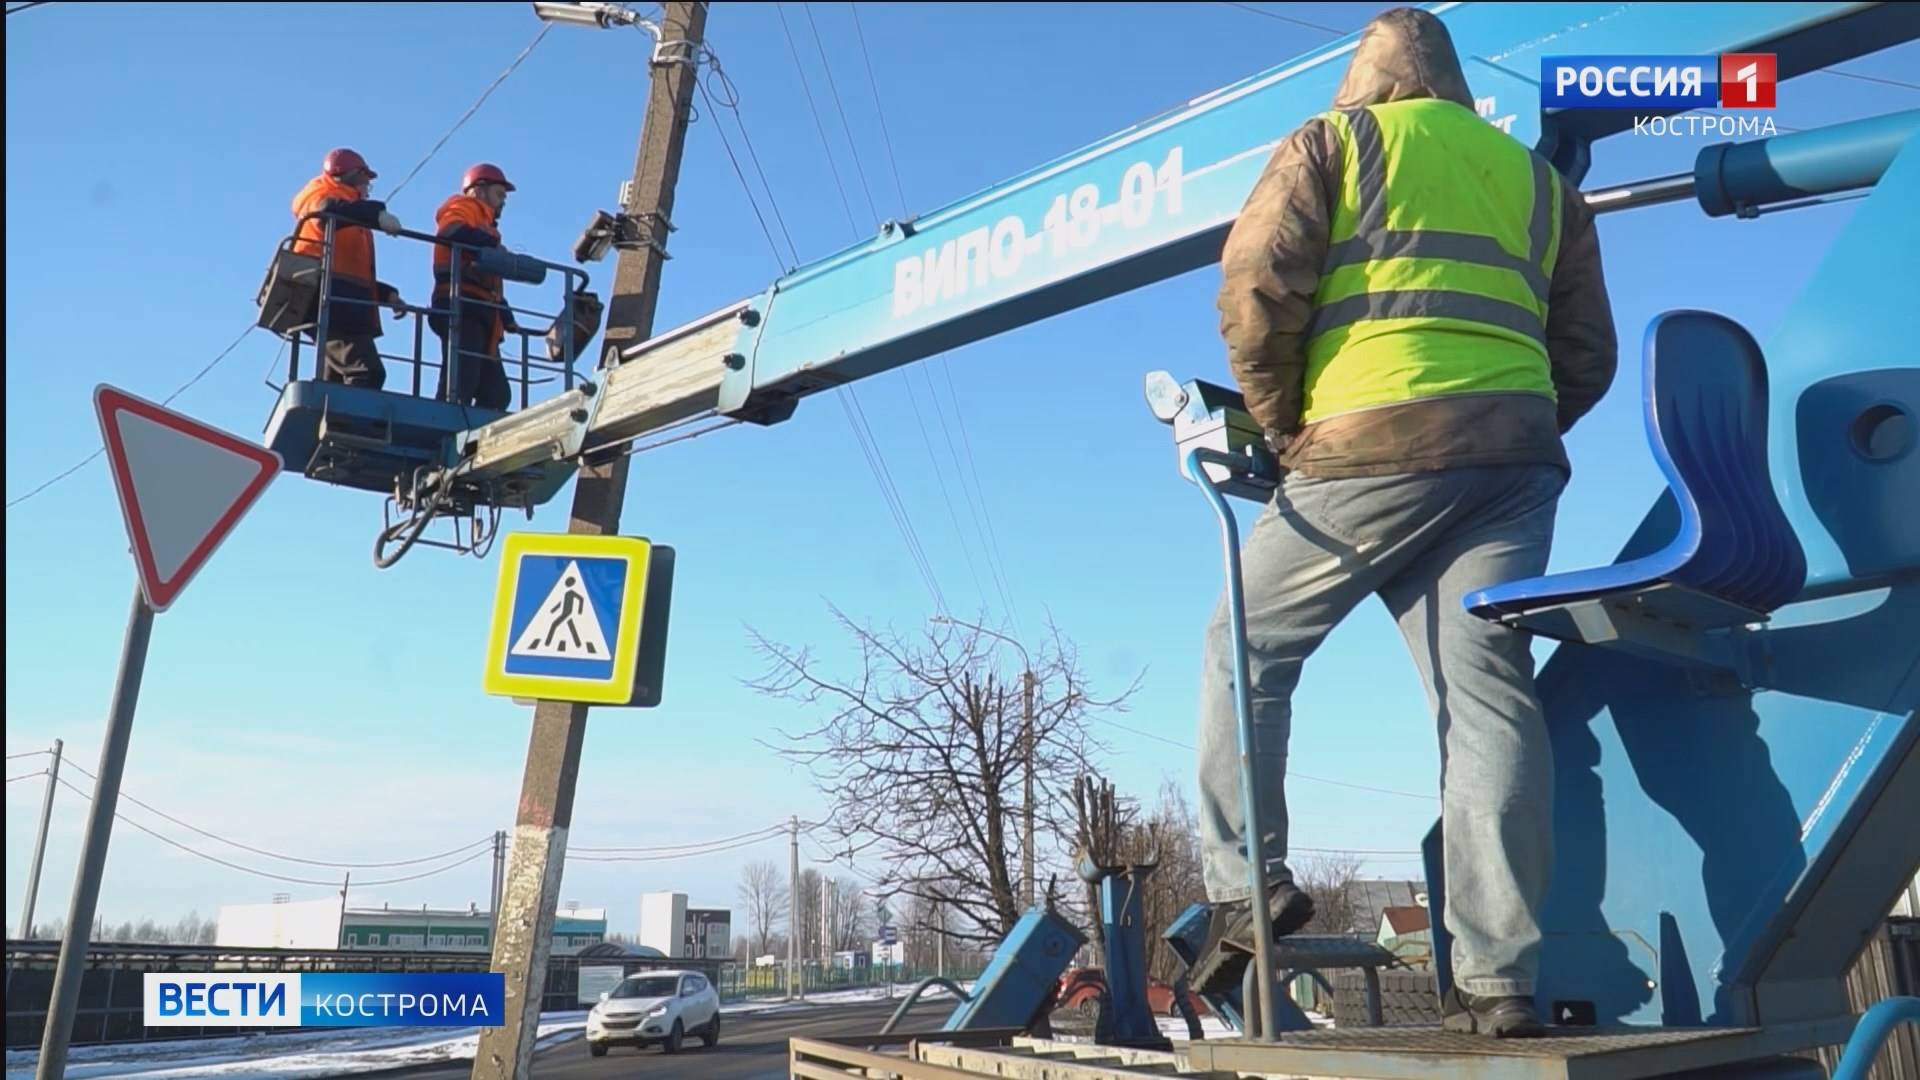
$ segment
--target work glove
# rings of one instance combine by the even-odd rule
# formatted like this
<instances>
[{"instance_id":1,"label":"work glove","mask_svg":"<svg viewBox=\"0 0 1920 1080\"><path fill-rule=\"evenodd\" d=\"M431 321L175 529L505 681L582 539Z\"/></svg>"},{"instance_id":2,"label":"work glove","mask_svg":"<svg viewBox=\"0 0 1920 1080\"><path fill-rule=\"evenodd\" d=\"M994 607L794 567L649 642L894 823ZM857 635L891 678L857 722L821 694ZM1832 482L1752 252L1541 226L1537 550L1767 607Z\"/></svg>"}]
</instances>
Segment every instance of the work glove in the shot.
<instances>
[{"instance_id":1,"label":"work glove","mask_svg":"<svg viewBox=\"0 0 1920 1080\"><path fill-rule=\"evenodd\" d=\"M403 227L399 219L387 211L382 210L379 215L377 222L380 229L390 235L397 235L402 231Z\"/></svg>"}]
</instances>

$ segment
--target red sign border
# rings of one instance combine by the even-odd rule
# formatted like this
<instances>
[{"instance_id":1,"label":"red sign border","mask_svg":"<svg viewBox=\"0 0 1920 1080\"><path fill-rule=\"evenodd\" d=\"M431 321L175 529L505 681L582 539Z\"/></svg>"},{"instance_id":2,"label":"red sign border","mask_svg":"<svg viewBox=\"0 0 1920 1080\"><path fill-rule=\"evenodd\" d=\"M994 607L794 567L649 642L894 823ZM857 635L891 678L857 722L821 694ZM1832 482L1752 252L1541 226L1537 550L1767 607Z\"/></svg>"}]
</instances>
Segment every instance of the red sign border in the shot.
<instances>
[{"instance_id":1,"label":"red sign border","mask_svg":"<svg viewBox=\"0 0 1920 1080\"><path fill-rule=\"evenodd\" d=\"M156 613L167 609L283 468L282 458L275 452L105 383L95 387L95 408L145 601ZM135 493L121 433L114 417L119 413L131 413L254 462L262 470L191 551L172 580L161 580Z\"/></svg>"}]
</instances>

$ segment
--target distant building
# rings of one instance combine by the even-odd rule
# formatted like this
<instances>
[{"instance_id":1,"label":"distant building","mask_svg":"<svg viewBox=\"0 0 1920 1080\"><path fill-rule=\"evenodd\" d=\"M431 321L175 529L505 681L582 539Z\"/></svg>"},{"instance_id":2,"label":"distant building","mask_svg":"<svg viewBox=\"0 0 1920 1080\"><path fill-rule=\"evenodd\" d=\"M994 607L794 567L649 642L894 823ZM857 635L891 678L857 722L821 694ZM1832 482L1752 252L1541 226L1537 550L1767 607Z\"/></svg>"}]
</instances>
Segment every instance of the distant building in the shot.
<instances>
[{"instance_id":1,"label":"distant building","mask_svg":"<svg viewBox=\"0 0 1920 1080\"><path fill-rule=\"evenodd\" d=\"M1342 928L1343 932L1376 935L1389 907L1426 907L1427 891L1424 881L1363 879L1349 882L1348 895L1352 911L1352 925Z\"/></svg>"},{"instance_id":2,"label":"distant building","mask_svg":"<svg viewBox=\"0 0 1920 1080\"><path fill-rule=\"evenodd\" d=\"M224 905L219 910L216 940L217 946L320 950L340 948L365 950L491 952L491 913L471 905L466 909L436 909L429 907L347 906L343 913L339 898L304 901L282 900L267 904ZM570 955L607 939L606 909L573 907L556 914L552 947L553 955Z\"/></svg>"},{"instance_id":3,"label":"distant building","mask_svg":"<svg viewBox=\"0 0 1920 1080\"><path fill-rule=\"evenodd\" d=\"M1430 914L1424 906L1392 906L1384 910L1376 940L1378 944L1412 966L1421 967L1431 962L1432 944Z\"/></svg>"},{"instance_id":4,"label":"distant building","mask_svg":"<svg viewBox=\"0 0 1920 1080\"><path fill-rule=\"evenodd\" d=\"M643 945L658 950L670 958L707 959L729 959L733 956L730 929L731 912L727 909L701 909L688 907L686 894L674 892L655 892L641 895L638 941Z\"/></svg>"}]
</instances>

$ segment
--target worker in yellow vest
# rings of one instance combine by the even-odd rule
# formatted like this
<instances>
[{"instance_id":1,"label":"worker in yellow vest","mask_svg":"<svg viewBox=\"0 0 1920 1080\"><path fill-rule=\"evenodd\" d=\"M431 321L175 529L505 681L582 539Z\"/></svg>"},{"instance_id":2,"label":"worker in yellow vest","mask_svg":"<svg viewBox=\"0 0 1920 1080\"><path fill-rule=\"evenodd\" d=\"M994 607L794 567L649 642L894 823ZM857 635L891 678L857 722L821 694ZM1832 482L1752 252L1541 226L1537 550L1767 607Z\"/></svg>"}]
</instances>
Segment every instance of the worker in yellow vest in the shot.
<instances>
[{"instance_id":1,"label":"worker in yellow vest","mask_svg":"<svg viewBox=\"0 0 1920 1080\"><path fill-rule=\"evenodd\" d=\"M1284 777L1293 693L1304 662L1338 622L1370 595L1378 595L1398 622L1426 686L1440 736L1447 931L1452 935L1452 986L1442 1006L1447 1028L1496 1036L1537 1035L1543 1028L1532 1002L1551 854L1552 766L1527 635L1467 614L1465 592L1546 572L1556 507L1570 470L1560 437L1606 393L1616 371L1616 341L1593 220L1578 193L1542 157L1479 118L1445 24L1428 12L1403 8L1382 13L1365 28L1331 110L1308 121L1277 147L1224 245L1219 311L1230 367L1284 471L1281 487L1243 546L1248 647L1269 882L1276 937L1301 930L1315 912L1287 865ZM1229 632L1224 597L1207 632L1199 747L1204 878L1215 916L1191 980L1203 992L1237 985L1253 945Z\"/></svg>"}]
</instances>

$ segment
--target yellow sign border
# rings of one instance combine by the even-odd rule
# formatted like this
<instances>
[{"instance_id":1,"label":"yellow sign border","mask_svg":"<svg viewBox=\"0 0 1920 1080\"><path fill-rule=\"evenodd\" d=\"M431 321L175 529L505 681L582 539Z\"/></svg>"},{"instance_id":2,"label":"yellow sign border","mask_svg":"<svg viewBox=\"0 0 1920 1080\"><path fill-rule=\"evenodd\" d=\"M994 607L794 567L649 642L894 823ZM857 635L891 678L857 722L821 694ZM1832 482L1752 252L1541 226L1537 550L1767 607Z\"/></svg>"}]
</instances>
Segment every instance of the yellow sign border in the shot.
<instances>
[{"instance_id":1,"label":"yellow sign border","mask_svg":"<svg viewBox=\"0 0 1920 1080\"><path fill-rule=\"evenodd\" d=\"M489 634L483 691L492 695L598 704L626 705L632 698L637 673L639 641L652 544L643 537L514 532L505 538ZM613 641L614 667L611 677L603 680L513 674L504 670L512 635L512 615L522 559L527 556L619 558L628 563L618 623Z\"/></svg>"}]
</instances>

